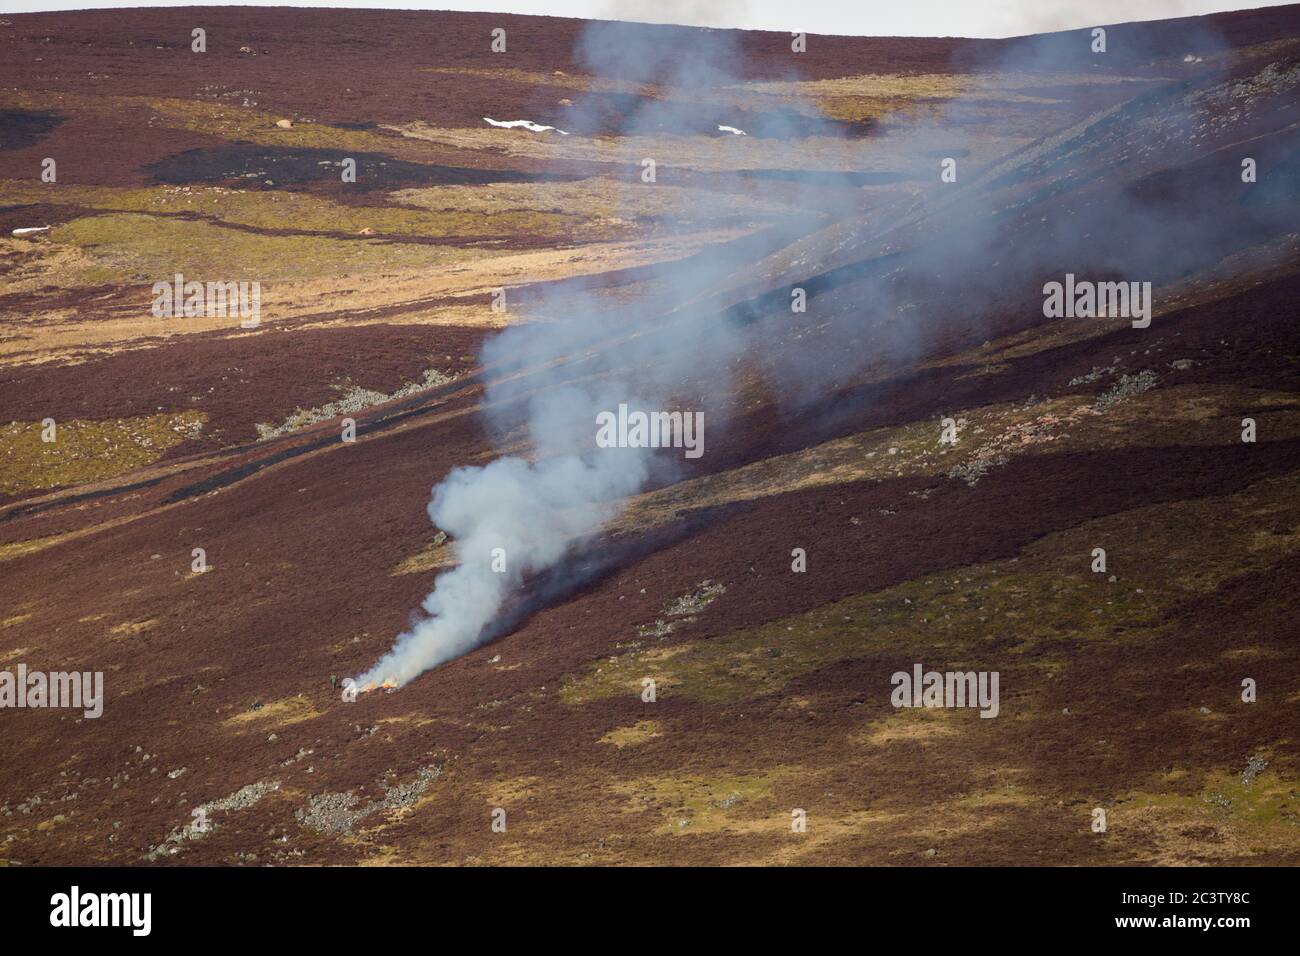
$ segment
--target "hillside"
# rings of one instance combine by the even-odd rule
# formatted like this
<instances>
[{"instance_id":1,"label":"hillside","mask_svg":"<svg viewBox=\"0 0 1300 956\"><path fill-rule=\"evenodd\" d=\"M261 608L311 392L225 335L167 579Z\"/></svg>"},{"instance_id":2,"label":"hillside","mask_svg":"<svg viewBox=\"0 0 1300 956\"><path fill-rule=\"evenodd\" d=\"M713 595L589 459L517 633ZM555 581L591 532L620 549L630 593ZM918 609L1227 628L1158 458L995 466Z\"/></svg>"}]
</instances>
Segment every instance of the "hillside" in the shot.
<instances>
[{"instance_id":1,"label":"hillside","mask_svg":"<svg viewBox=\"0 0 1300 956\"><path fill-rule=\"evenodd\" d=\"M810 37L801 55L788 37L500 15L232 8L5 15L0 26L0 668L104 673L104 710L0 709L0 863L51 864L1271 864L1300 862L1300 634L1293 591L1300 566L1300 5L1107 29L1107 53L1092 53L1088 31L1008 41ZM343 701L339 682L376 666L449 568L484 559L427 514L431 491L457 469L515 455L542 471L568 441L590 459L589 402L627 394L704 412L705 452L696 460L668 448L581 502L603 510L594 531L557 542L571 512L539 526L564 553L513 578L481 644L394 687ZM917 666L1000 674L1000 711L893 707L891 675ZM1043 286L1066 278L1151 283L1149 319L1045 316ZM259 315L154 315L155 283L186 280L259 283ZM485 495L479 513L520 507Z\"/></svg>"}]
</instances>

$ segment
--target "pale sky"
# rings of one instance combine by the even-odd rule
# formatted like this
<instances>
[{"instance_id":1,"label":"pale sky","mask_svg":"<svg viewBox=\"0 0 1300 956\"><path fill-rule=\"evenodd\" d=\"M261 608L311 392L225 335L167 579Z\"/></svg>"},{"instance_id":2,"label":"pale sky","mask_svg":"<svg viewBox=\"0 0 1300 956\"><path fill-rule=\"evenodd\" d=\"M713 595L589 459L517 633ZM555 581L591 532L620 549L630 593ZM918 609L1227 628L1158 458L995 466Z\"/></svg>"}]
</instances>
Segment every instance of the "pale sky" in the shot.
<instances>
[{"instance_id":1,"label":"pale sky","mask_svg":"<svg viewBox=\"0 0 1300 956\"><path fill-rule=\"evenodd\" d=\"M238 0L237 5L211 1L199 4L141 0L0 0L0 13L152 6L236 5L419 9L517 13L755 29L850 35L1003 37L1138 20L1152 20L1282 4L1282 0L433 0L429 2L338 0L290 3Z\"/></svg>"}]
</instances>

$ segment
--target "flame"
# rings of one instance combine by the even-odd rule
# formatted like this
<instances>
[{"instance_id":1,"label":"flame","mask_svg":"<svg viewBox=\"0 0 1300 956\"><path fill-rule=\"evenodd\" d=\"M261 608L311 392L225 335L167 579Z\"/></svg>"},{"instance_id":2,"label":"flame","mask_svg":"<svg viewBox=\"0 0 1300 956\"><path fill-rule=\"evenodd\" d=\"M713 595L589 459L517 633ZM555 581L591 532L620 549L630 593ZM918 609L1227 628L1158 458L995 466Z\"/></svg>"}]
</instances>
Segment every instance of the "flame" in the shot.
<instances>
[{"instance_id":1,"label":"flame","mask_svg":"<svg viewBox=\"0 0 1300 956\"><path fill-rule=\"evenodd\" d=\"M395 689L397 685L395 678L389 676L380 684L376 684L373 680L360 688L360 693L369 693L378 689L387 690Z\"/></svg>"}]
</instances>

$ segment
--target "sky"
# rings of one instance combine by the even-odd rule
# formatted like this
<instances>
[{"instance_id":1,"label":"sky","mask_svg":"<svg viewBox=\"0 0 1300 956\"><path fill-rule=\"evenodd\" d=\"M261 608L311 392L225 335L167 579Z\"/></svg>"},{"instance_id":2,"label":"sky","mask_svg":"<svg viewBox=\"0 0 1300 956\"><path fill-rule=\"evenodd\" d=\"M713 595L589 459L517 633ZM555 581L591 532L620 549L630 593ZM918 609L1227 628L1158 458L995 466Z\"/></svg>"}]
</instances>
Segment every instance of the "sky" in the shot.
<instances>
[{"instance_id":1,"label":"sky","mask_svg":"<svg viewBox=\"0 0 1300 956\"><path fill-rule=\"evenodd\" d=\"M429 2L384 2L380 0L319 0L291 3L242 0L236 5L422 9L520 13L722 27L852 35L1005 37L1137 20L1152 20L1282 4L1280 0L797 0L534 0L433 0ZM151 6L231 5L212 0L199 4L142 0L0 0L0 13Z\"/></svg>"}]
</instances>

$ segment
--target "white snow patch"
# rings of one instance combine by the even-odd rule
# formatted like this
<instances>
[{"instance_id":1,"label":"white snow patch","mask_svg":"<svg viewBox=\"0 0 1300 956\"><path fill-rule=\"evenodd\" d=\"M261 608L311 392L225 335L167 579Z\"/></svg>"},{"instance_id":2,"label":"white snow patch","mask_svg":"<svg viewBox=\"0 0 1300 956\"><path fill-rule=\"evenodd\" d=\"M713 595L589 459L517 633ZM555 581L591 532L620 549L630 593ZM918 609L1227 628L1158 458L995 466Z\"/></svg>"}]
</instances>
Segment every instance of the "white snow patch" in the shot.
<instances>
[{"instance_id":1,"label":"white snow patch","mask_svg":"<svg viewBox=\"0 0 1300 956\"><path fill-rule=\"evenodd\" d=\"M536 133L554 130L562 135L569 135L568 133L555 127L538 124L529 120L499 121L488 117L484 117L485 122L495 127L504 128L524 128Z\"/></svg>"},{"instance_id":2,"label":"white snow patch","mask_svg":"<svg viewBox=\"0 0 1300 956\"><path fill-rule=\"evenodd\" d=\"M12 230L13 237L19 237L42 232L47 231L52 227L46 226L34 227L16 228Z\"/></svg>"},{"instance_id":3,"label":"white snow patch","mask_svg":"<svg viewBox=\"0 0 1300 956\"><path fill-rule=\"evenodd\" d=\"M719 125L718 130L722 132L728 132L733 134L743 136L748 134L746 132L735 127L726 125Z\"/></svg>"}]
</instances>

